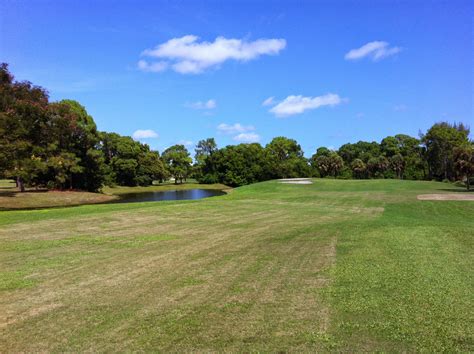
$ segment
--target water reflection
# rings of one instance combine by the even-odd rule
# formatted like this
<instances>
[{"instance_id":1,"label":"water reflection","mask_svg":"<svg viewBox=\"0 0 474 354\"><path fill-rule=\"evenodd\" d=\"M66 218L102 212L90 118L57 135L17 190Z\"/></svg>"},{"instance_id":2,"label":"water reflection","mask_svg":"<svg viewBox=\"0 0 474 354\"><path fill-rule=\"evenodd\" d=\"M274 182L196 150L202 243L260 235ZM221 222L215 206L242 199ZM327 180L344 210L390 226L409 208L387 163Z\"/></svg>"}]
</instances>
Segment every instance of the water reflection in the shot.
<instances>
[{"instance_id":1,"label":"water reflection","mask_svg":"<svg viewBox=\"0 0 474 354\"><path fill-rule=\"evenodd\" d=\"M191 189L187 190L181 190L159 191L151 192L133 193L129 193L120 195L120 199L113 202L117 203L123 203L140 202L155 201L178 200L193 200L216 196L224 195L226 193L220 190L202 189Z\"/></svg>"}]
</instances>

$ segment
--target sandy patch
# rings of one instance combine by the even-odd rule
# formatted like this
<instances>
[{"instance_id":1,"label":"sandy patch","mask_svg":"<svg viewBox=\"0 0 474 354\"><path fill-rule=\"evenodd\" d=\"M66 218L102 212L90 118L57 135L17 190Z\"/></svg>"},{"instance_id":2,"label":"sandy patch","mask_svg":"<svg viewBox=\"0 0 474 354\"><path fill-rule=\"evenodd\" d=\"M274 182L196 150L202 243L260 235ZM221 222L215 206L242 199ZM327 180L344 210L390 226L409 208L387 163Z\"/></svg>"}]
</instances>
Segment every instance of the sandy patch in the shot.
<instances>
[{"instance_id":1,"label":"sandy patch","mask_svg":"<svg viewBox=\"0 0 474 354\"><path fill-rule=\"evenodd\" d=\"M462 201L468 200L470 201L474 201L474 194L460 193L451 193L449 194L422 194L417 196L418 201L419 200L443 200Z\"/></svg>"},{"instance_id":2,"label":"sandy patch","mask_svg":"<svg viewBox=\"0 0 474 354\"><path fill-rule=\"evenodd\" d=\"M286 179L279 179L278 181L279 183L290 184L312 184L312 182L310 178L290 178Z\"/></svg>"}]
</instances>

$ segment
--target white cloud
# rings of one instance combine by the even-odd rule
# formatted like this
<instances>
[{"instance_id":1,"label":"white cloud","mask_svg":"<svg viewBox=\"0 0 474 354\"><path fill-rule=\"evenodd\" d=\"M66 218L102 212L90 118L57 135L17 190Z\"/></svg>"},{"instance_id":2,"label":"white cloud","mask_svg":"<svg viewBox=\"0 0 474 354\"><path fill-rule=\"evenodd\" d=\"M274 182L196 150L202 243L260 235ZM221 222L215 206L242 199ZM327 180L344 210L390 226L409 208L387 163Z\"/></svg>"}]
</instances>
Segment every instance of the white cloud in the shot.
<instances>
[{"instance_id":1,"label":"white cloud","mask_svg":"<svg viewBox=\"0 0 474 354\"><path fill-rule=\"evenodd\" d=\"M155 131L151 130L137 130L133 133L132 137L136 140L154 138L158 138L158 134Z\"/></svg>"},{"instance_id":2,"label":"white cloud","mask_svg":"<svg viewBox=\"0 0 474 354\"><path fill-rule=\"evenodd\" d=\"M255 130L254 126L248 125L250 126L244 126L239 123L236 123L232 125L222 123L218 125L217 129L220 133L229 134L243 133Z\"/></svg>"},{"instance_id":3,"label":"white cloud","mask_svg":"<svg viewBox=\"0 0 474 354\"><path fill-rule=\"evenodd\" d=\"M137 65L140 70L147 72L160 72L165 71L168 67L168 63L161 61L153 63L148 63L148 62L144 60L140 60Z\"/></svg>"},{"instance_id":4,"label":"white cloud","mask_svg":"<svg viewBox=\"0 0 474 354\"><path fill-rule=\"evenodd\" d=\"M260 141L260 137L257 133L253 132L255 129L255 127L250 125L246 126L239 124L241 123L236 123L231 125L223 123L217 126L218 132L230 135L235 135L231 138L235 141L246 143L251 143Z\"/></svg>"},{"instance_id":5,"label":"white cloud","mask_svg":"<svg viewBox=\"0 0 474 354\"><path fill-rule=\"evenodd\" d=\"M262 106L270 106L274 104L275 103L274 98L275 97L270 97L268 98L262 102Z\"/></svg>"},{"instance_id":6,"label":"white cloud","mask_svg":"<svg viewBox=\"0 0 474 354\"><path fill-rule=\"evenodd\" d=\"M206 102L205 107L207 109L213 109L217 107L217 104L215 100L211 99Z\"/></svg>"},{"instance_id":7,"label":"white cloud","mask_svg":"<svg viewBox=\"0 0 474 354\"><path fill-rule=\"evenodd\" d=\"M350 50L345 56L345 60L355 60L360 59L366 57L371 57L374 62L393 55L399 53L402 49L399 47L390 47L388 42L380 41L374 41L366 44L359 48Z\"/></svg>"},{"instance_id":8,"label":"white cloud","mask_svg":"<svg viewBox=\"0 0 474 354\"><path fill-rule=\"evenodd\" d=\"M334 106L340 104L343 100L336 94L329 93L321 96L311 97L305 97L301 95L296 96L294 95L289 96L269 110L273 114L278 117L285 117L289 116L303 113L304 111L318 108L322 106Z\"/></svg>"},{"instance_id":9,"label":"white cloud","mask_svg":"<svg viewBox=\"0 0 474 354\"><path fill-rule=\"evenodd\" d=\"M231 125L223 123L217 126L218 132L230 135L235 135L231 138L235 141L246 143L251 143L260 141L260 136L254 132L255 127L250 125L246 126L239 124L241 123L236 123Z\"/></svg>"},{"instance_id":10,"label":"white cloud","mask_svg":"<svg viewBox=\"0 0 474 354\"><path fill-rule=\"evenodd\" d=\"M208 99L210 100L204 102L200 101L195 102L187 104L186 105L191 108L200 110L205 109L213 109L217 107L217 104L216 100L212 99Z\"/></svg>"},{"instance_id":11,"label":"white cloud","mask_svg":"<svg viewBox=\"0 0 474 354\"><path fill-rule=\"evenodd\" d=\"M286 40L282 39L261 39L251 42L239 39L229 39L222 37L217 37L214 42L198 41L199 37L192 35L185 36L171 39L164 43L158 45L152 49L148 49L142 52L142 56L164 60L156 63L160 65L156 71L162 71L166 69L170 66L174 71L184 74L197 74L202 72L209 68L217 66L228 60L247 61L258 58L263 55L276 55L286 47ZM150 64L144 60L140 60L138 66L146 71L155 71L149 69L155 66L155 62Z\"/></svg>"},{"instance_id":12,"label":"white cloud","mask_svg":"<svg viewBox=\"0 0 474 354\"><path fill-rule=\"evenodd\" d=\"M258 134L254 133L241 133L233 137L233 140L246 143L250 143L257 142L260 140L260 136Z\"/></svg>"},{"instance_id":13,"label":"white cloud","mask_svg":"<svg viewBox=\"0 0 474 354\"><path fill-rule=\"evenodd\" d=\"M177 144L184 145L186 147L190 147L194 146L194 142L189 140L181 140L177 142L179 143Z\"/></svg>"}]
</instances>

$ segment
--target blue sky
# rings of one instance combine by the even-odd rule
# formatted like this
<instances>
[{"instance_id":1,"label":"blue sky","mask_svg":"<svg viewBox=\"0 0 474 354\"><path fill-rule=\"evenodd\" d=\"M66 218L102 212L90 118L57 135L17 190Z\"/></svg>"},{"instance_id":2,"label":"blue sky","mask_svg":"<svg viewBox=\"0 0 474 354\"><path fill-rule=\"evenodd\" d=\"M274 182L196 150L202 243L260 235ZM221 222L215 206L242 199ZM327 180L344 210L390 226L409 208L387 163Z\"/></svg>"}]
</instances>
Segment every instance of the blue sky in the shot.
<instances>
[{"instance_id":1,"label":"blue sky","mask_svg":"<svg viewBox=\"0 0 474 354\"><path fill-rule=\"evenodd\" d=\"M473 127L473 18L474 6L472 1L156 1L19 1L5 0L0 3L0 61L9 62L11 70L19 80L27 79L48 89L52 100L70 98L80 101L95 119L99 129L137 137L159 151L178 142L186 143L191 151L194 143L203 138L215 137L219 146L257 140L263 144L280 135L296 139L309 157L319 145L336 148L345 143L361 140L378 141L388 135L403 133L415 136L440 120L463 122Z\"/></svg>"}]
</instances>

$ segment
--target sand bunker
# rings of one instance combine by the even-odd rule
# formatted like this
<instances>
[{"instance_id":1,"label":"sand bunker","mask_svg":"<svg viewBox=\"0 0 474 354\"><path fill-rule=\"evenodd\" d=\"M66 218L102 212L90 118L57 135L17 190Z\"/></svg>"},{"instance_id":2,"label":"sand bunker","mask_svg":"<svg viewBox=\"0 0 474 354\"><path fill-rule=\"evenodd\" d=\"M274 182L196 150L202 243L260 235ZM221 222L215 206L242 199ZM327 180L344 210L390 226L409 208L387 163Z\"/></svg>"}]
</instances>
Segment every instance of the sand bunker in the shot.
<instances>
[{"instance_id":1,"label":"sand bunker","mask_svg":"<svg viewBox=\"0 0 474 354\"><path fill-rule=\"evenodd\" d=\"M419 200L443 200L462 201L466 200L473 201L474 201L474 194L460 193L451 193L449 194L422 194L417 196L418 201Z\"/></svg>"},{"instance_id":2,"label":"sand bunker","mask_svg":"<svg viewBox=\"0 0 474 354\"><path fill-rule=\"evenodd\" d=\"M279 183L290 184L312 184L312 183L311 179L307 178L290 178L286 179L278 179Z\"/></svg>"}]
</instances>

